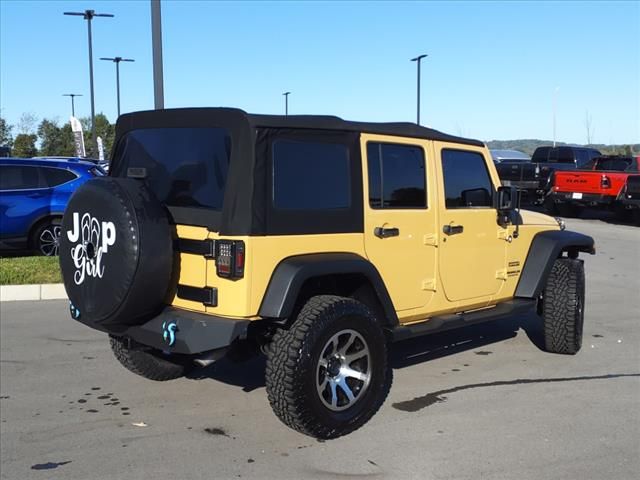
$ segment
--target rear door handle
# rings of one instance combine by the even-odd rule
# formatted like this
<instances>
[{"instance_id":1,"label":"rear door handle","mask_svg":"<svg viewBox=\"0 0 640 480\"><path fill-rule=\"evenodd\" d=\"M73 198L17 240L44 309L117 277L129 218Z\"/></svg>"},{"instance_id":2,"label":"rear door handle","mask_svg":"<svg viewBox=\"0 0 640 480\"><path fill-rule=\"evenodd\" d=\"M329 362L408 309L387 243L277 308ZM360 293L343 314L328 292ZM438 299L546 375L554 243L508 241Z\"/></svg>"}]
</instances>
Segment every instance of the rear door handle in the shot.
<instances>
[{"instance_id":1,"label":"rear door handle","mask_svg":"<svg viewBox=\"0 0 640 480\"><path fill-rule=\"evenodd\" d=\"M444 226L443 227L443 233L447 235L452 235L459 234L463 233L463 226L461 225L446 225Z\"/></svg>"},{"instance_id":2,"label":"rear door handle","mask_svg":"<svg viewBox=\"0 0 640 480\"><path fill-rule=\"evenodd\" d=\"M374 230L374 235L379 238L383 238L381 239L397 236L399 236L399 229L397 228L390 228L376 227Z\"/></svg>"}]
</instances>

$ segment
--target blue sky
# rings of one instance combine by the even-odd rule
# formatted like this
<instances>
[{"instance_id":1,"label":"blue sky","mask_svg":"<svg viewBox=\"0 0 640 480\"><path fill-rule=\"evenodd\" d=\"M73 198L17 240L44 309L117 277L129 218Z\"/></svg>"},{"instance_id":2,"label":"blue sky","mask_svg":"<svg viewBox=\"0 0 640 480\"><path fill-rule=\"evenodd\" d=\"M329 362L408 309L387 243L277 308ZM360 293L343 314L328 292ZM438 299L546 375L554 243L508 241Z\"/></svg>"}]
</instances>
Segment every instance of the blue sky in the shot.
<instances>
[{"instance_id":1,"label":"blue sky","mask_svg":"<svg viewBox=\"0 0 640 480\"><path fill-rule=\"evenodd\" d=\"M290 114L335 114L348 119L372 121L415 121L416 67L408 59L422 53L429 54L422 68L422 123L447 132L483 139L552 138L552 109L554 92L557 86L557 140L586 143L585 115L590 112L594 143L640 143L640 1L499 2L231 2L163 0L165 107L200 106L236 106L255 113L284 113L283 91L290 91ZM115 14L115 18L94 19L94 62L97 110L116 120L115 65L96 58L119 56L134 58L136 63L121 64L122 112L153 108L152 52L149 1L0 1L0 105L2 117L15 124L23 112L67 121L71 105L63 93L83 93L75 102L78 117L90 114L86 24L80 17L63 16L62 11L91 9Z\"/></svg>"}]
</instances>

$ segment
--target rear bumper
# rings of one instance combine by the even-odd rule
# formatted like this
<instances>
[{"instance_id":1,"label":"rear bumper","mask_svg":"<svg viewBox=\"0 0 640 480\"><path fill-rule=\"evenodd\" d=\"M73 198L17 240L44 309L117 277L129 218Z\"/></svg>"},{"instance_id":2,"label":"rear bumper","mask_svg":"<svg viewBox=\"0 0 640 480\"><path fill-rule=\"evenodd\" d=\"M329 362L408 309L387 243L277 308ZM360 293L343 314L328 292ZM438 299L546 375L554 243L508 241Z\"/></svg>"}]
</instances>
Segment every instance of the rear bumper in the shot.
<instances>
[{"instance_id":1,"label":"rear bumper","mask_svg":"<svg viewBox=\"0 0 640 480\"><path fill-rule=\"evenodd\" d=\"M574 192L552 192L549 193L549 198L555 203L565 203L583 206L611 206L615 201L617 197L613 195L578 193L579 197L576 197Z\"/></svg>"},{"instance_id":2,"label":"rear bumper","mask_svg":"<svg viewBox=\"0 0 640 480\"><path fill-rule=\"evenodd\" d=\"M167 306L160 314L143 324L129 327L127 329L114 332L100 325L78 319L81 322L93 328L120 336L128 337L143 345L171 353L184 354L190 355L227 347L234 341L246 338L247 330L250 320L233 319L187 311Z\"/></svg>"},{"instance_id":3,"label":"rear bumper","mask_svg":"<svg viewBox=\"0 0 640 480\"><path fill-rule=\"evenodd\" d=\"M640 198L623 198L622 197L621 202L627 210L628 209L640 209Z\"/></svg>"}]
</instances>

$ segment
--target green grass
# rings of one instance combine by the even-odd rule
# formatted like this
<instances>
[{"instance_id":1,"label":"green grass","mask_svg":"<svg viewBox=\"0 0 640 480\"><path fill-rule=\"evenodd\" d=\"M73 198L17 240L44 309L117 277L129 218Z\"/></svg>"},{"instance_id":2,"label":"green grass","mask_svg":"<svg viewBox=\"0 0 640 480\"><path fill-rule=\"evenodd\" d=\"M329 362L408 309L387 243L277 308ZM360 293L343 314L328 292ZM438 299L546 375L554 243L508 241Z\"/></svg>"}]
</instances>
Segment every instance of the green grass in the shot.
<instances>
[{"instance_id":1,"label":"green grass","mask_svg":"<svg viewBox=\"0 0 640 480\"><path fill-rule=\"evenodd\" d=\"M30 257L0 258L0 285L52 284L62 282L58 257L39 257L33 256Z\"/></svg>"}]
</instances>

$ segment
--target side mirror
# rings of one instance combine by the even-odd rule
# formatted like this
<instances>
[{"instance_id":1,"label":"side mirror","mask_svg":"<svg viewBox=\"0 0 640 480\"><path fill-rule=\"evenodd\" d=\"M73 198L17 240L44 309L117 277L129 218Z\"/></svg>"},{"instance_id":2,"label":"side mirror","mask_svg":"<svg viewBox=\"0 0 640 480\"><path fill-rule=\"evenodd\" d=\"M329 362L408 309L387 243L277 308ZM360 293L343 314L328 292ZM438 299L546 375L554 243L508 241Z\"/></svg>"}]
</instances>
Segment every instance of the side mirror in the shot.
<instances>
[{"instance_id":1,"label":"side mirror","mask_svg":"<svg viewBox=\"0 0 640 480\"><path fill-rule=\"evenodd\" d=\"M519 208L519 193L517 187L509 186L500 186L497 191L497 203L496 208L501 215L509 215L509 213Z\"/></svg>"}]
</instances>

